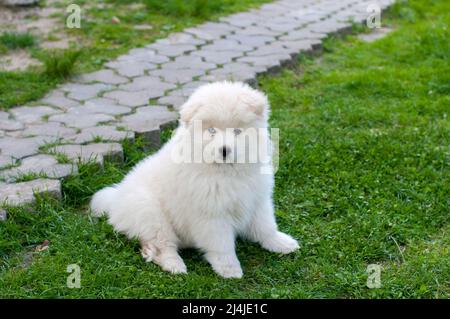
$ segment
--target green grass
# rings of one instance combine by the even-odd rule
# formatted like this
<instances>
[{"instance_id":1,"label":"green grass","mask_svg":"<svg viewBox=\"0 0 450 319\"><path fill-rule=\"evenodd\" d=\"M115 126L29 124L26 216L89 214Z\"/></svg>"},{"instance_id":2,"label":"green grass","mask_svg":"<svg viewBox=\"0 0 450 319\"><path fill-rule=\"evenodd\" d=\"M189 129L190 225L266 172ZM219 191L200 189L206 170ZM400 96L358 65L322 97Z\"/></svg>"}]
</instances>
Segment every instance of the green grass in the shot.
<instances>
[{"instance_id":1,"label":"green grass","mask_svg":"<svg viewBox=\"0 0 450 319\"><path fill-rule=\"evenodd\" d=\"M164 1L142 0L133 1L129 0L110 0L106 1L94 0L77 0L82 10L81 29L69 29L65 27L66 16L61 14L54 16L60 20L56 26L62 28L57 32L64 32L75 41L67 51L83 51L72 68L75 74L90 72L101 68L104 63L124 53L133 48L144 46L160 38L166 37L169 33L183 30L184 28L236 12L243 11L270 1L271 0L198 0L188 1L174 0ZM55 54L36 45L28 49L32 56L42 61L44 66L40 68L33 68L23 72L0 72L0 110L9 108L42 98L48 92L66 79L68 75L57 71L48 72L48 55ZM139 30L134 27L141 24L150 25L152 30ZM62 11L71 1L62 0L58 5ZM95 6L106 2L107 6L99 9ZM113 17L119 18L120 23L112 23ZM0 55L7 49L2 50L0 41ZM50 36L50 40L58 40L54 36ZM141 7L129 7L141 4Z\"/></svg>"},{"instance_id":2,"label":"green grass","mask_svg":"<svg viewBox=\"0 0 450 319\"><path fill-rule=\"evenodd\" d=\"M429 5L417 0L395 7L383 19L396 27L396 31L380 41L366 44L351 36L342 40L330 38L320 64L303 57L295 68L279 75L260 79L261 88L268 94L272 104L271 126L280 128L280 166L276 176L275 200L277 217L281 229L299 239L302 246L297 253L285 256L270 253L251 243L238 241L237 252L244 270L244 279L228 280L219 278L196 250L182 251L189 273L184 276L168 275L154 265L145 263L140 256L138 243L115 233L105 220L97 221L84 214L90 196L101 187L119 181L137 161L146 156L139 145L125 144L125 164L107 164L103 170L94 165L82 165L78 176L71 177L63 183L64 201L41 198L34 207L9 209L9 220L0 225L0 297L167 298L189 297L286 298L449 298L449 266L448 163L449 57L448 45L450 13L448 1L441 0ZM380 290L366 288L366 266L379 263L382 267ZM81 289L68 289L66 267L75 263L81 267ZM50 248L42 252L33 252L34 248L45 240L50 240Z\"/></svg>"},{"instance_id":3,"label":"green grass","mask_svg":"<svg viewBox=\"0 0 450 319\"><path fill-rule=\"evenodd\" d=\"M75 51L68 50L60 52L55 52L45 57L44 60L45 69L44 74L49 78L66 78L73 74L74 70L75 64L81 53L81 51Z\"/></svg>"},{"instance_id":4,"label":"green grass","mask_svg":"<svg viewBox=\"0 0 450 319\"><path fill-rule=\"evenodd\" d=\"M0 35L0 53L4 52L8 50L12 50L22 48L33 47L36 43L36 39L32 34L26 33L5 32Z\"/></svg>"}]
</instances>

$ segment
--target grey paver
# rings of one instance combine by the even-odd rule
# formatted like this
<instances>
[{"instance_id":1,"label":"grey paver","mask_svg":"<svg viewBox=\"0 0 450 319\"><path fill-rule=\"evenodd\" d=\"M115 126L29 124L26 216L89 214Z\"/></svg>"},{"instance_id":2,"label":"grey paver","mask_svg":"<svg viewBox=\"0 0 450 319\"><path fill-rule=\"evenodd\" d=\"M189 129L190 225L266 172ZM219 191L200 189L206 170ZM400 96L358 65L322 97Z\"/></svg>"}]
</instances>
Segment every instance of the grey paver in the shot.
<instances>
[{"instance_id":1,"label":"grey paver","mask_svg":"<svg viewBox=\"0 0 450 319\"><path fill-rule=\"evenodd\" d=\"M186 100L184 97L180 96L165 96L159 99L158 100L158 104L164 105L172 107L177 110L183 105Z\"/></svg>"},{"instance_id":2,"label":"grey paver","mask_svg":"<svg viewBox=\"0 0 450 319\"><path fill-rule=\"evenodd\" d=\"M0 169L1 169L8 166L15 164L15 161L11 156L5 155L0 154Z\"/></svg>"},{"instance_id":3,"label":"grey paver","mask_svg":"<svg viewBox=\"0 0 450 319\"><path fill-rule=\"evenodd\" d=\"M13 130L19 130L24 128L24 124L13 119L0 119L0 130L8 131Z\"/></svg>"},{"instance_id":4,"label":"grey paver","mask_svg":"<svg viewBox=\"0 0 450 319\"><path fill-rule=\"evenodd\" d=\"M122 117L122 125L133 131L138 132L144 131L148 128L159 128L160 125L177 120L177 115L175 112L169 111L166 107L162 106L147 106L145 107L140 107L136 109L136 113L126 116Z\"/></svg>"},{"instance_id":5,"label":"grey paver","mask_svg":"<svg viewBox=\"0 0 450 319\"><path fill-rule=\"evenodd\" d=\"M207 71L200 69L179 69L175 71L166 69L161 69L152 71L152 75L161 77L164 81L176 84L186 83L192 81L194 77L198 77L204 75Z\"/></svg>"},{"instance_id":6,"label":"grey paver","mask_svg":"<svg viewBox=\"0 0 450 319\"><path fill-rule=\"evenodd\" d=\"M79 114L96 114L121 115L129 113L133 110L129 107L120 105L114 100L105 98L95 98L97 99L92 99L85 102L84 105L71 109L71 110L75 111Z\"/></svg>"},{"instance_id":7,"label":"grey paver","mask_svg":"<svg viewBox=\"0 0 450 319\"><path fill-rule=\"evenodd\" d=\"M142 76L146 73L144 72L150 70L157 68L157 64L150 63L141 61L128 60L124 61L117 61L107 62L106 66L113 69L120 75L131 78L132 77Z\"/></svg>"},{"instance_id":8,"label":"grey paver","mask_svg":"<svg viewBox=\"0 0 450 319\"><path fill-rule=\"evenodd\" d=\"M130 131L120 131L114 126L110 126L104 125L102 126L96 126L82 129L80 133L64 138L64 141L71 142L78 144L82 144L94 141L95 139L99 138L103 141L113 141L120 142L126 139L130 140L134 139L134 132Z\"/></svg>"},{"instance_id":9,"label":"grey paver","mask_svg":"<svg viewBox=\"0 0 450 319\"><path fill-rule=\"evenodd\" d=\"M30 181L17 183L0 183L0 202L9 205L19 205L30 204L35 202L35 195L45 195L53 197L60 198L61 196L61 184L59 180L45 179L38 179Z\"/></svg>"},{"instance_id":10,"label":"grey paver","mask_svg":"<svg viewBox=\"0 0 450 319\"><path fill-rule=\"evenodd\" d=\"M102 70L87 74L81 75L78 79L77 77L77 82L84 83L99 82L109 84L120 84L127 83L129 80L125 77L117 75L114 71L105 69L106 70Z\"/></svg>"},{"instance_id":11,"label":"grey paver","mask_svg":"<svg viewBox=\"0 0 450 319\"><path fill-rule=\"evenodd\" d=\"M59 114L49 117L48 122L57 122L64 123L67 127L84 128L94 126L100 123L109 122L115 120L114 116L106 114L98 113L90 113L80 112L75 108L68 111L67 113Z\"/></svg>"},{"instance_id":12,"label":"grey paver","mask_svg":"<svg viewBox=\"0 0 450 319\"><path fill-rule=\"evenodd\" d=\"M206 60L205 61L213 63L222 65L230 62L235 58L239 57L244 56L244 52L240 51L224 51L220 52L205 50L200 50L202 51L197 51L192 53L192 55L202 57Z\"/></svg>"},{"instance_id":13,"label":"grey paver","mask_svg":"<svg viewBox=\"0 0 450 319\"><path fill-rule=\"evenodd\" d=\"M0 208L0 222L6 221L7 217L7 211L4 209Z\"/></svg>"},{"instance_id":14,"label":"grey paver","mask_svg":"<svg viewBox=\"0 0 450 319\"><path fill-rule=\"evenodd\" d=\"M67 156L70 160L75 161L79 161L85 163L92 161L96 162L102 165L105 160L119 162L123 161L123 150L121 145L117 143L96 143L92 144L84 145L71 144L61 145L50 148L49 151L51 153L58 153Z\"/></svg>"},{"instance_id":15,"label":"grey paver","mask_svg":"<svg viewBox=\"0 0 450 319\"><path fill-rule=\"evenodd\" d=\"M66 110L69 108L79 105L79 102L68 98L66 97L64 92L59 90L54 90L56 91L51 92L42 99L41 102Z\"/></svg>"},{"instance_id":16,"label":"grey paver","mask_svg":"<svg viewBox=\"0 0 450 319\"><path fill-rule=\"evenodd\" d=\"M57 141L56 137L48 136L38 136L34 137L24 138L8 137L4 137L0 139L0 146L1 154L4 155L10 156L16 159L20 159L24 157L36 154L39 152L39 147Z\"/></svg>"},{"instance_id":17,"label":"grey paver","mask_svg":"<svg viewBox=\"0 0 450 319\"><path fill-rule=\"evenodd\" d=\"M41 124L33 124L27 125L25 129L22 132L22 136L26 137L29 136L49 136L62 137L70 135L74 135L77 131L75 129L66 127L60 123L56 122L46 122Z\"/></svg>"},{"instance_id":18,"label":"grey paver","mask_svg":"<svg viewBox=\"0 0 450 319\"><path fill-rule=\"evenodd\" d=\"M116 101L121 105L127 105L125 106L135 107L144 105L148 105L150 99L156 97L149 92L145 90L137 91L130 92L130 91L117 90L115 91L108 92L103 96L112 99Z\"/></svg>"},{"instance_id":19,"label":"grey paver","mask_svg":"<svg viewBox=\"0 0 450 319\"><path fill-rule=\"evenodd\" d=\"M61 111L48 106L24 106L22 107L12 108L11 112L16 120L25 123L32 123L41 122L43 118L53 114L63 113Z\"/></svg>"},{"instance_id":20,"label":"grey paver","mask_svg":"<svg viewBox=\"0 0 450 319\"><path fill-rule=\"evenodd\" d=\"M103 91L111 90L112 86L108 84L101 83L87 84L71 83L65 85L61 87L62 90L68 92L68 97L75 100L82 101L90 99L96 97Z\"/></svg>"},{"instance_id":21,"label":"grey paver","mask_svg":"<svg viewBox=\"0 0 450 319\"><path fill-rule=\"evenodd\" d=\"M77 174L77 168L71 164L61 164L51 155L41 154L25 158L22 160L19 166L4 170L0 171L0 178L4 179L8 182L12 182L24 175L29 174L44 175L49 178L63 178L73 174Z\"/></svg>"},{"instance_id":22,"label":"grey paver","mask_svg":"<svg viewBox=\"0 0 450 319\"><path fill-rule=\"evenodd\" d=\"M170 60L168 57L157 53L156 51L148 48L136 48L138 49L133 49L128 52L128 54L122 56L117 59L117 61L122 62L130 61L139 62L144 62L154 64L158 64L166 62Z\"/></svg>"},{"instance_id":23,"label":"grey paver","mask_svg":"<svg viewBox=\"0 0 450 319\"><path fill-rule=\"evenodd\" d=\"M128 84L120 86L120 90L133 91L140 91L145 90L147 95L149 99L152 98L156 98L164 95L164 92L168 90L172 89L176 86L173 84L164 82L157 77L160 76L158 71L162 71L163 69L151 71L151 76L144 76L135 78ZM168 72L168 69L163 71ZM109 94L104 95L109 97ZM173 73L173 71L170 72Z\"/></svg>"}]
</instances>

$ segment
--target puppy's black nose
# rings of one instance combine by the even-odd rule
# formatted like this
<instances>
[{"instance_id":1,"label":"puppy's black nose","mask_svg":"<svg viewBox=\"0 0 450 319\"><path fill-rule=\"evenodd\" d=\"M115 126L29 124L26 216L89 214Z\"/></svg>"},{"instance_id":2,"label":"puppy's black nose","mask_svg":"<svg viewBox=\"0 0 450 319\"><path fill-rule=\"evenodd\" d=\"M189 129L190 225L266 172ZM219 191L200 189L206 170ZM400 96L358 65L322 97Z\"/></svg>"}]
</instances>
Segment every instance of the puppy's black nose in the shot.
<instances>
[{"instance_id":1,"label":"puppy's black nose","mask_svg":"<svg viewBox=\"0 0 450 319\"><path fill-rule=\"evenodd\" d=\"M224 160L231 152L231 148L227 146L222 146L224 147L221 147L219 151L221 151L223 158Z\"/></svg>"}]
</instances>

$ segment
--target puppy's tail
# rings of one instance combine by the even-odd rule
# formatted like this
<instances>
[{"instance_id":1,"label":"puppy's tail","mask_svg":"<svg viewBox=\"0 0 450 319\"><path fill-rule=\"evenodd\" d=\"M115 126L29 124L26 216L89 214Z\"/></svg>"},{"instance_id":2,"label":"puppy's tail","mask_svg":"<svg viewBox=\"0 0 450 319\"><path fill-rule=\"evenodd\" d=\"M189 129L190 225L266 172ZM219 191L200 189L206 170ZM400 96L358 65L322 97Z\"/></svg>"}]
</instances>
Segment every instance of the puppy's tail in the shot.
<instances>
[{"instance_id":1,"label":"puppy's tail","mask_svg":"<svg viewBox=\"0 0 450 319\"><path fill-rule=\"evenodd\" d=\"M98 217L104 216L106 214L110 211L110 207L112 207L115 198L117 198L116 193L117 193L117 189L113 187L107 187L94 194L94 195L90 203L90 206L93 216Z\"/></svg>"}]
</instances>

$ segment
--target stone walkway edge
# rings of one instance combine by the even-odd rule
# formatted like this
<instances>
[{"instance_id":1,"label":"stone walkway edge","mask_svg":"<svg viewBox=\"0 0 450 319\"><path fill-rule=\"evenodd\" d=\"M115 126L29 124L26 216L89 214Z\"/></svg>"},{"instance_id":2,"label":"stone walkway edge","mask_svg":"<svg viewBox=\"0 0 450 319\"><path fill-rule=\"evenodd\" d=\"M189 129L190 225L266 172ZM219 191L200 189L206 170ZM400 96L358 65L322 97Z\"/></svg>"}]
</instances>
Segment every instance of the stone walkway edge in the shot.
<instances>
[{"instance_id":1,"label":"stone walkway edge","mask_svg":"<svg viewBox=\"0 0 450 319\"><path fill-rule=\"evenodd\" d=\"M61 179L77 172L77 163L94 160L101 165L106 161L122 161L123 157L122 141L126 139L132 141L140 135L148 147L160 146L160 130L177 124L177 110L197 87L205 83L222 80L244 81L255 87L257 75L275 72L294 61L299 53L313 52L321 49L322 40L331 34L350 31L353 23L364 23L369 15L368 7L376 3L382 11L392 4L394 0L281 0L263 5L259 8L221 18L216 22L208 22L170 35L142 48L136 48L106 64L104 69L72 79L69 83L63 84L32 106L21 106L0 112L0 206L13 206L34 203L36 194L45 194L61 198ZM0 208L0 220L6 219L6 211Z\"/></svg>"}]
</instances>

